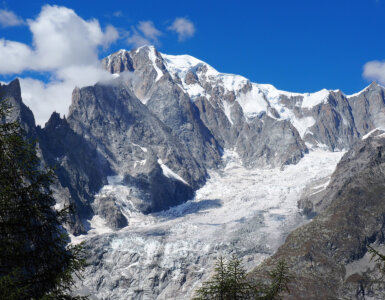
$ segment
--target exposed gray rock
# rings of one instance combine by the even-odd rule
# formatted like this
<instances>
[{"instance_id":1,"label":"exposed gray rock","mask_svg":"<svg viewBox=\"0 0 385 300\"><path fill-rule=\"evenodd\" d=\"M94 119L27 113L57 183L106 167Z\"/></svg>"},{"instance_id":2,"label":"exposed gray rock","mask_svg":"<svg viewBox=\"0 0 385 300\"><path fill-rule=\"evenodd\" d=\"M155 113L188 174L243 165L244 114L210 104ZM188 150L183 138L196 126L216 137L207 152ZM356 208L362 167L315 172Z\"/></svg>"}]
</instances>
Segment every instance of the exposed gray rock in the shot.
<instances>
[{"instance_id":1,"label":"exposed gray rock","mask_svg":"<svg viewBox=\"0 0 385 300\"><path fill-rule=\"evenodd\" d=\"M90 219L94 213L91 206L95 195L103 185L107 184L106 175L112 173L109 163L93 145L71 129L66 119L61 119L58 113L53 113L50 119L42 130L39 126L38 129L38 134L45 163L50 166L55 167L55 171L61 186L65 191L59 188L60 192L55 195L60 198L67 198L64 204L71 204L75 206L75 213L72 218L70 226L70 231L74 234L86 233L87 227L84 223L84 219Z\"/></svg>"},{"instance_id":2,"label":"exposed gray rock","mask_svg":"<svg viewBox=\"0 0 385 300\"><path fill-rule=\"evenodd\" d=\"M305 135L304 140L316 145L320 143L327 146L331 151L346 149L348 149L356 142L360 135L357 130L348 100L340 91L331 91L326 102L312 108L311 111L304 114L312 116L316 121L314 125L309 128L309 132Z\"/></svg>"},{"instance_id":3,"label":"exposed gray rock","mask_svg":"<svg viewBox=\"0 0 385 300\"><path fill-rule=\"evenodd\" d=\"M203 126L193 126L194 134L187 135L179 129L185 127L181 123L187 112L194 110L183 105L175 94L178 88L182 89L199 112L199 118L194 118L196 123L202 121L220 147L211 142L213 149L236 149L245 165L252 167L265 165L278 166L290 162L295 162L307 151L307 147L319 147L335 151L349 149L359 138L373 129L385 125L383 88L374 83L362 92L352 96L346 96L340 90L332 91L323 90L312 94L298 94L279 91L272 86L255 84L240 76L220 73L207 64L189 56L172 56L159 53L153 46L129 51L121 50L102 61L107 70L115 73L130 70L140 79L135 83L131 83L133 92L164 122L186 141L194 141L188 146L197 145L197 139L208 135L198 131ZM284 139L282 147L294 150L293 158L282 157L275 152L276 148L265 139L259 141L260 147L272 151L267 160L265 156L250 157L250 153L245 156L246 149L253 149L253 139L245 123L252 122L256 116L263 116L263 113L273 118L287 135L292 135L293 139ZM203 157L210 162L218 162L215 151L210 157ZM132 61L132 68L124 67L129 56ZM191 152L196 153L198 149L208 150L201 144ZM288 128L282 121L290 121L293 128ZM202 155L193 154L198 161L202 161ZM118 66L111 71L111 62ZM237 144L242 145L245 149L236 148ZM259 108L252 107L258 101ZM188 124L194 124L189 118ZM289 130L298 132L289 134ZM146 86L144 94L142 86ZM243 140L239 141L240 136Z\"/></svg>"},{"instance_id":4,"label":"exposed gray rock","mask_svg":"<svg viewBox=\"0 0 385 300\"><path fill-rule=\"evenodd\" d=\"M2 100L6 100L8 104L12 108L7 120L12 122L14 121L18 121L25 132L28 138L32 139L36 139L36 129L35 120L32 111L22 102L20 84L19 79L15 79L7 85L0 83L0 96Z\"/></svg>"},{"instance_id":5,"label":"exposed gray rock","mask_svg":"<svg viewBox=\"0 0 385 300\"><path fill-rule=\"evenodd\" d=\"M236 99L240 95L236 93L249 93L252 89L252 84L248 81L236 91L226 89L222 79L213 79L208 66L203 63L199 63L180 74L178 72L169 60L169 56L162 55L152 46L129 51L121 50L109 56L103 60L103 66L112 73L125 72L127 57L131 59L133 67L132 72L134 77L130 76L127 85L142 102L186 144L192 156L200 163L209 168L218 167L221 162L220 157L223 149L236 149L245 165L250 167L257 166L279 166L289 163L294 163L307 152L307 148L293 126L288 126L285 120L279 120L274 127L284 132L285 138L281 140L282 144L278 146L272 144L277 140L260 137L258 141L260 150L255 154L250 152L255 146L255 133L251 131L248 123L259 123L259 127L264 127L263 122L258 120L265 115L264 113L253 119L246 118L242 109ZM283 157L275 151L280 147L293 150L284 154L289 157ZM185 85L190 86L194 89L200 89L204 92L200 95L193 95ZM230 106L230 121L225 112L225 105ZM278 113L274 108L270 107L271 115L277 117ZM265 127L265 132L272 128ZM111 64L118 67L111 68ZM184 76L182 80L179 75ZM267 126L272 126L270 122Z\"/></svg>"},{"instance_id":6,"label":"exposed gray rock","mask_svg":"<svg viewBox=\"0 0 385 300\"><path fill-rule=\"evenodd\" d=\"M124 227L128 225L127 219L123 214L119 208L116 203L118 201L112 197L105 196L103 197L96 197L96 198L93 204L95 213L104 219L109 227L116 230Z\"/></svg>"},{"instance_id":7,"label":"exposed gray rock","mask_svg":"<svg viewBox=\"0 0 385 300\"><path fill-rule=\"evenodd\" d=\"M374 129L379 127L384 129L385 119L385 107L384 88L374 82L361 92L353 96L348 99L352 112L356 126L357 130L361 136L364 135Z\"/></svg>"},{"instance_id":8,"label":"exposed gray rock","mask_svg":"<svg viewBox=\"0 0 385 300\"><path fill-rule=\"evenodd\" d=\"M288 262L293 278L290 284L290 294L283 299L383 299L385 295L385 282L376 280L380 274L376 268L372 268L368 265L357 263L367 254L367 246L373 243L384 243L385 213L385 158L383 154L385 150L385 135L372 136L358 143L347 153L343 156L334 173L328 188L332 192L324 194L326 198L321 204L321 213L309 223L293 231L271 259L266 260L255 272L260 273L270 269L278 259L284 259Z\"/></svg>"},{"instance_id":9,"label":"exposed gray rock","mask_svg":"<svg viewBox=\"0 0 385 300\"><path fill-rule=\"evenodd\" d=\"M68 122L73 130L78 134L82 136L98 150L111 166L113 173L123 177L125 185L132 186L141 190L142 202L138 208L142 211L147 212L162 210L174 205L181 203L192 197L193 191L205 182L206 170L200 166L187 150L186 146L175 137L169 127L165 126L160 120L127 89L124 83L119 81L109 85L98 85L81 89L76 89L73 94L73 100L68 118ZM165 166L184 180L182 182L164 171Z\"/></svg>"},{"instance_id":10,"label":"exposed gray rock","mask_svg":"<svg viewBox=\"0 0 385 300\"><path fill-rule=\"evenodd\" d=\"M151 112L155 115L166 125L172 129L174 135L178 137L182 143L186 145L189 152L196 160L200 165L212 168L217 167L220 163L220 151L218 143L213 135L203 123L199 117L199 111L191 101L189 97L180 87L178 81L173 79L166 69L163 58L157 50L153 47L142 47L136 50L130 51L121 50L111 55L103 60L103 65L107 66L107 70L111 71L111 62L115 62L117 66L125 65L128 56L132 62L132 76L126 76L122 75L122 79L125 80L126 84L132 91L148 108ZM119 73L127 71L127 68L119 68L113 68L113 73Z\"/></svg>"}]
</instances>

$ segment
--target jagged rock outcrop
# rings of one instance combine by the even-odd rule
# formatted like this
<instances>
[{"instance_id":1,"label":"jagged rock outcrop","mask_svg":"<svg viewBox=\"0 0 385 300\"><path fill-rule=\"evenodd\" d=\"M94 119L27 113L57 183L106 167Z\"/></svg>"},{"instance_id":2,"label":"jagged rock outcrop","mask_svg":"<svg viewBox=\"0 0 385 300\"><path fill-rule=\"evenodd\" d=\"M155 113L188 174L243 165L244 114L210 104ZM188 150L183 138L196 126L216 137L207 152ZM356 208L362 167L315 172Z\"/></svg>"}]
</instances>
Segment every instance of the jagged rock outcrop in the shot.
<instances>
[{"instance_id":1,"label":"jagged rock outcrop","mask_svg":"<svg viewBox=\"0 0 385 300\"><path fill-rule=\"evenodd\" d=\"M164 124L153 114L117 79L110 85L99 85L74 91L74 98L68 118L63 119L55 112L43 128L35 126L32 112L21 102L20 87L17 80L8 85L1 86L3 93L13 107L11 118L20 121L28 136L39 140L38 148L45 165L54 166L58 181L53 187L59 207L73 203L75 212L69 225L70 232L76 235L87 232L89 226L86 221L99 214L114 230L128 225L127 217L122 207L117 204L114 197L96 197L103 186L108 185L108 176L121 176L123 185L131 188L132 193L124 201L134 203L135 209L146 213L163 210L192 198L195 189L199 188L205 181L207 174L206 168L196 161L187 148L172 132L170 128Z\"/></svg>"},{"instance_id":2,"label":"jagged rock outcrop","mask_svg":"<svg viewBox=\"0 0 385 300\"><path fill-rule=\"evenodd\" d=\"M172 56L160 53L152 46L146 46L131 51L121 50L105 58L101 63L110 73L121 74L129 87L138 98L185 142L194 157L209 167L217 166L220 162L218 157L222 149L233 149L238 153L245 166L281 166L288 163L297 163L309 149L318 147L335 151L348 149L362 136L385 123L382 111L384 107L383 88L375 84L370 85L366 90L348 97L339 90L333 91L324 90L311 94L302 94L280 91L269 85L252 83L242 76L220 73L206 63L187 55ZM279 139L262 137L263 132L269 133L272 129L284 137ZM288 148L291 151L281 151Z\"/></svg>"},{"instance_id":3,"label":"jagged rock outcrop","mask_svg":"<svg viewBox=\"0 0 385 300\"><path fill-rule=\"evenodd\" d=\"M131 75L127 76L127 73L123 73L121 77L133 92L147 107L156 116L167 126L172 129L174 135L176 135L186 146L191 155L202 165L211 168L218 167L220 163L221 151L218 143L210 131L203 123L199 116L199 112L196 106L191 102L190 98L171 77L166 68L162 57L158 51L153 47L142 47L135 51L130 52L122 50L104 59L102 63L106 69L115 74L132 71Z\"/></svg>"},{"instance_id":4,"label":"jagged rock outcrop","mask_svg":"<svg viewBox=\"0 0 385 300\"><path fill-rule=\"evenodd\" d=\"M73 204L75 213L72 216L70 227L70 231L75 234L83 233L87 231L85 220L91 218L94 213L91 206L94 199L93 196L107 183L106 174L113 173L107 161L99 152L95 146L90 143L72 129L65 118L61 119L59 113L53 113L51 117L42 130L39 126L37 130L44 160L47 166L55 167L55 172L61 185L56 187L56 193L57 201L63 205Z\"/></svg>"},{"instance_id":5,"label":"jagged rock outcrop","mask_svg":"<svg viewBox=\"0 0 385 300\"><path fill-rule=\"evenodd\" d=\"M69 113L65 119L54 113L44 128L36 127L32 113L22 102L19 83L16 79L8 85L0 85L0 93L15 107L10 119L19 120L29 137L39 139L38 150L45 164L56 167L58 181L53 187L58 205L74 204L76 208L69 231L75 235L93 231L91 235L99 235L94 223L110 236L97 236L86 245L96 251L92 258L92 268L98 269L99 260L107 250L116 246L109 244L111 239L130 238L130 234L120 229L131 225L136 216L164 210L193 198L195 191L205 184L209 170L221 168L224 164L222 156L241 161L246 168L269 167L285 169L286 165L298 163L306 153L320 148L329 151L351 150L346 154L331 178L319 178L303 195L298 204L305 214L316 218L304 227L293 232L275 257L289 257L290 269L299 276L292 284L298 284L298 292L288 297L303 297L307 299L334 298L346 295L361 299L361 295L383 290L381 284L375 286L369 279L378 275L371 269L362 269L362 260L367 259L365 246L372 242L383 242L384 208L381 200L384 195L383 139L379 130L385 128L385 99L384 88L374 83L355 95L348 96L338 90L303 94L280 91L270 85L253 83L241 76L220 73L206 63L187 55L173 56L160 53L153 46L145 46L131 51L121 50L105 58L101 65L112 74L111 80L74 90ZM178 285L172 286L164 266L155 270L148 282L162 283L151 290L160 294L166 286L171 296ZM161 254L167 256L168 248L163 244L165 232L155 230L155 226L140 234L154 235ZM186 263L175 254L174 261L167 261L175 272ZM113 288L120 279L119 271L114 279L104 281L108 288ZM136 254L134 249L127 261L136 265ZM208 203L221 207L220 199L206 199ZM188 259L192 270L196 253L192 252ZM137 267L132 270L138 277L135 284L141 282ZM198 279L191 276L188 280L192 287ZM273 260L268 260L261 268L268 269ZM261 225L258 218L253 220L255 228ZM242 216L236 222L241 224L244 220ZM180 281L187 280L181 272ZM241 229L249 233L247 225Z\"/></svg>"},{"instance_id":6,"label":"jagged rock outcrop","mask_svg":"<svg viewBox=\"0 0 385 300\"><path fill-rule=\"evenodd\" d=\"M293 126L284 120L275 122L263 113L249 118L245 117L244 112L239 104L232 105L232 117L229 119L224 108L226 101L235 102L235 91L224 88L222 81L210 81L208 77L212 68L202 62L187 56L174 57L161 54L152 46L130 51L121 50L104 59L102 63L106 69L113 73L120 73L128 70L132 72L131 76L122 75L126 80L127 84L143 103L167 125L187 146L193 156L207 167L211 168L220 166L222 149L236 148L238 153L247 166L278 166L288 163L296 163L308 150ZM280 145L276 145L275 132L268 140L258 133L262 131L267 132L272 128L283 133L284 138L280 140ZM239 89L247 93L247 84ZM279 150L289 148L291 152ZM128 68L127 61L132 62ZM268 121L265 126L264 118Z\"/></svg>"},{"instance_id":7,"label":"jagged rock outcrop","mask_svg":"<svg viewBox=\"0 0 385 300\"><path fill-rule=\"evenodd\" d=\"M181 203L192 197L193 191L204 183L207 175L206 170L190 154L185 145L177 137L173 135L171 130L163 123L125 87L124 83L118 79L109 85L99 84L94 86L75 90L73 94L73 100L68 117L68 121L72 129L94 146L109 163L113 171L113 175L118 175L122 177L125 184L139 190L141 199L131 199L138 205L138 209L144 212L150 212L162 210Z\"/></svg>"},{"instance_id":8,"label":"jagged rock outcrop","mask_svg":"<svg viewBox=\"0 0 385 300\"><path fill-rule=\"evenodd\" d=\"M32 139L36 139L36 129L35 120L32 111L22 102L20 84L19 79L15 79L8 84L8 85L0 83L0 99L6 100L8 105L11 106L11 111L7 121L18 121L25 132L28 138Z\"/></svg>"},{"instance_id":9,"label":"jagged rock outcrop","mask_svg":"<svg viewBox=\"0 0 385 300\"><path fill-rule=\"evenodd\" d=\"M376 280L380 274L369 262L366 246L384 242L385 214L385 133L380 131L359 142L348 152L342 158L332 176L323 200L318 206L319 214L309 223L293 231L274 256L257 268L256 272L269 270L276 260L283 259L287 261L293 278L290 284L290 294L283 298L288 299L383 299L385 295L385 282Z\"/></svg>"},{"instance_id":10,"label":"jagged rock outcrop","mask_svg":"<svg viewBox=\"0 0 385 300\"><path fill-rule=\"evenodd\" d=\"M361 134L359 135L364 135L369 132L376 128L380 128L384 129L385 119L385 102L384 91L385 91L383 87L374 82L359 93L355 94L348 98L349 104L351 108L352 114L354 118L357 130Z\"/></svg>"}]
</instances>

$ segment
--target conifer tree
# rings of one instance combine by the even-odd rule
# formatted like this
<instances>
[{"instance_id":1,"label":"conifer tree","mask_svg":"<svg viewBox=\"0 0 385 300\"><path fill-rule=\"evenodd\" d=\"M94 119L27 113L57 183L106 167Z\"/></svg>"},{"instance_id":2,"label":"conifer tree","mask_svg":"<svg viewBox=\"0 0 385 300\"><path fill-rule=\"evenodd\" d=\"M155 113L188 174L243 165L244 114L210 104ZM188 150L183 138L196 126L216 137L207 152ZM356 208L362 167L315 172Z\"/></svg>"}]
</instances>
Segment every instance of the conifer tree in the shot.
<instances>
[{"instance_id":1,"label":"conifer tree","mask_svg":"<svg viewBox=\"0 0 385 300\"><path fill-rule=\"evenodd\" d=\"M196 291L196 296L193 300L240 300L247 299L270 300L275 300L280 299L280 294L284 291L288 291L287 285L290 279L287 264L283 261L279 261L273 271L269 273L271 281L268 285L254 282L248 277L245 269L242 264L241 260L237 256L233 255L227 264L223 257L219 257L215 265L214 274L211 279L203 283L201 288Z\"/></svg>"},{"instance_id":2,"label":"conifer tree","mask_svg":"<svg viewBox=\"0 0 385 300\"><path fill-rule=\"evenodd\" d=\"M68 296L73 284L73 275L78 274L82 270L84 263L82 246L67 246L68 237L61 225L68 211L67 209L59 211L52 208L55 203L50 186L55 178L53 170L42 168L36 153L35 144L27 141L20 126L17 122L7 122L10 108L5 101L0 101L0 108L0 299L6 300L21 299L82 299L78 297Z\"/></svg>"}]
</instances>

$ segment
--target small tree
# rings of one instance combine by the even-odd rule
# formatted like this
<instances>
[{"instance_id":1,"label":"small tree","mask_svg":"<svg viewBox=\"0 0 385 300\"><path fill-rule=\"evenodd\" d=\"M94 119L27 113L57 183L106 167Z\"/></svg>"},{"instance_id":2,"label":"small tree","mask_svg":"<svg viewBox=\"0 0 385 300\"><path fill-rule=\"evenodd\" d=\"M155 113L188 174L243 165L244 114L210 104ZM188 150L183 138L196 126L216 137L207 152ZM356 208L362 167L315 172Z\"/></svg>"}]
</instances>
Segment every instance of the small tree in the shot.
<instances>
[{"instance_id":1,"label":"small tree","mask_svg":"<svg viewBox=\"0 0 385 300\"><path fill-rule=\"evenodd\" d=\"M261 291L258 299L271 300L277 300L282 298L280 296L283 291L289 292L288 284L291 278L289 274L289 269L287 263L283 260L279 260L275 268L269 274L271 281L270 285L266 285Z\"/></svg>"},{"instance_id":2,"label":"small tree","mask_svg":"<svg viewBox=\"0 0 385 300\"><path fill-rule=\"evenodd\" d=\"M210 281L205 282L203 286L197 291L197 295L196 300L207 299L217 299L219 300L226 299L225 297L228 293L229 288L228 283L228 273L224 258L221 255L216 262L214 269L214 274Z\"/></svg>"},{"instance_id":3,"label":"small tree","mask_svg":"<svg viewBox=\"0 0 385 300\"><path fill-rule=\"evenodd\" d=\"M290 279L286 263L282 261L278 262L276 267L269 275L273 282L269 285L253 282L248 277L240 259L233 255L227 264L223 258L224 257L219 257L215 265L214 274L210 280L203 283L201 288L197 290L195 300L233 300L250 299L271 300L280 299L279 296L283 290L287 290L287 284Z\"/></svg>"},{"instance_id":4,"label":"small tree","mask_svg":"<svg viewBox=\"0 0 385 300\"><path fill-rule=\"evenodd\" d=\"M229 288L228 299L248 299L257 292L257 287L248 280L246 271L242 264L242 262L237 256L233 254L230 260L227 265L227 280Z\"/></svg>"},{"instance_id":5,"label":"small tree","mask_svg":"<svg viewBox=\"0 0 385 300\"><path fill-rule=\"evenodd\" d=\"M69 239L61 225L69 209L58 211L52 208L55 203L50 186L54 179L54 173L52 169L43 169L37 156L35 144L27 141L18 123L6 121L10 110L5 101L0 101L0 108L0 298L5 300L18 299L81 299L81 297L72 297L68 295L74 283L73 274L79 275L85 262L82 256L82 245L67 246Z\"/></svg>"}]
</instances>

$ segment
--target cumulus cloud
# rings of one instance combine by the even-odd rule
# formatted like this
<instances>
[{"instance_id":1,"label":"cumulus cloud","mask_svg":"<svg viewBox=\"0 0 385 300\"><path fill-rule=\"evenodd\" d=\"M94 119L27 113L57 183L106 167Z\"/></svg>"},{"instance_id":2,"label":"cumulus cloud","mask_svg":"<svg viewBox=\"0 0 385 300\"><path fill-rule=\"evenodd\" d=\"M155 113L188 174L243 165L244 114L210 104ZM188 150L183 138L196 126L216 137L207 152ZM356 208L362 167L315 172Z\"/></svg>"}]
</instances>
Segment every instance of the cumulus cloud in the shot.
<instances>
[{"instance_id":1,"label":"cumulus cloud","mask_svg":"<svg viewBox=\"0 0 385 300\"><path fill-rule=\"evenodd\" d=\"M143 33L145 37L152 40L157 41L158 39L162 34L158 29L156 29L152 21L140 21L138 25L138 29Z\"/></svg>"},{"instance_id":2,"label":"cumulus cloud","mask_svg":"<svg viewBox=\"0 0 385 300\"><path fill-rule=\"evenodd\" d=\"M114 42L119 38L119 33L115 27L111 25L108 25L105 30L105 31L102 43L104 48L106 49L107 48Z\"/></svg>"},{"instance_id":3,"label":"cumulus cloud","mask_svg":"<svg viewBox=\"0 0 385 300\"><path fill-rule=\"evenodd\" d=\"M23 19L19 17L13 12L8 10L2 9L0 11L0 26L3 27L11 27L23 25L24 23Z\"/></svg>"},{"instance_id":4,"label":"cumulus cloud","mask_svg":"<svg viewBox=\"0 0 385 300\"><path fill-rule=\"evenodd\" d=\"M22 43L12 41L8 41L4 39L0 39L0 74L12 74L19 73L26 69L28 65L31 61L33 54L33 52L30 47Z\"/></svg>"},{"instance_id":5,"label":"cumulus cloud","mask_svg":"<svg viewBox=\"0 0 385 300\"><path fill-rule=\"evenodd\" d=\"M385 62L377 61L370 61L364 65L364 70L363 74L364 78L377 81L382 84L385 84Z\"/></svg>"},{"instance_id":6,"label":"cumulus cloud","mask_svg":"<svg viewBox=\"0 0 385 300\"><path fill-rule=\"evenodd\" d=\"M58 70L53 76L51 81L47 83L31 78L21 78L20 81L23 101L33 110L37 124L43 125L49 118L53 111L60 112L62 115L67 113L71 101L73 89L77 86L79 87L91 85L95 84L96 82L105 81L111 79L111 74L99 67L99 65L90 65L86 66L72 66Z\"/></svg>"},{"instance_id":7,"label":"cumulus cloud","mask_svg":"<svg viewBox=\"0 0 385 300\"><path fill-rule=\"evenodd\" d=\"M162 36L162 32L157 29L152 21L140 21L136 27L132 27L131 31L131 35L127 38L127 43L135 47L139 47L145 45L151 45L149 44L159 45L159 37Z\"/></svg>"},{"instance_id":8,"label":"cumulus cloud","mask_svg":"<svg viewBox=\"0 0 385 300\"><path fill-rule=\"evenodd\" d=\"M106 46L114 41L111 38L113 29L109 28L106 33L102 31L98 21L94 19L86 21L79 17L73 10L63 7L47 5L43 7L42 11L36 20L29 20L28 23L33 36L33 42L35 47L34 52L35 58L32 64L33 68L37 70L55 69L72 65L84 65L96 62L98 59L98 45ZM114 35L115 40L118 36Z\"/></svg>"},{"instance_id":9,"label":"cumulus cloud","mask_svg":"<svg viewBox=\"0 0 385 300\"><path fill-rule=\"evenodd\" d=\"M134 29L132 33L127 39L127 44L128 44L136 48L137 47L138 47L151 44L151 41L142 36L142 35L135 30Z\"/></svg>"},{"instance_id":10,"label":"cumulus cloud","mask_svg":"<svg viewBox=\"0 0 385 300\"><path fill-rule=\"evenodd\" d=\"M168 29L177 33L179 41L183 41L191 37L195 34L195 27L193 23L189 20L185 18L176 18L172 24L172 25L168 27Z\"/></svg>"},{"instance_id":11,"label":"cumulus cloud","mask_svg":"<svg viewBox=\"0 0 385 300\"><path fill-rule=\"evenodd\" d=\"M22 43L0 39L0 74L17 74L27 70L49 72L51 76L51 81L46 83L30 78L21 79L22 94L24 102L32 109L38 124L43 124L54 110L63 114L67 113L71 100L71 93L75 86L79 87L96 83L110 75L99 66L98 53L100 47L106 48L119 38L118 31L110 24L103 32L98 21L94 19L86 21L77 15L73 10L64 7L45 5L36 19L26 21L32 33L33 47Z\"/></svg>"}]
</instances>

